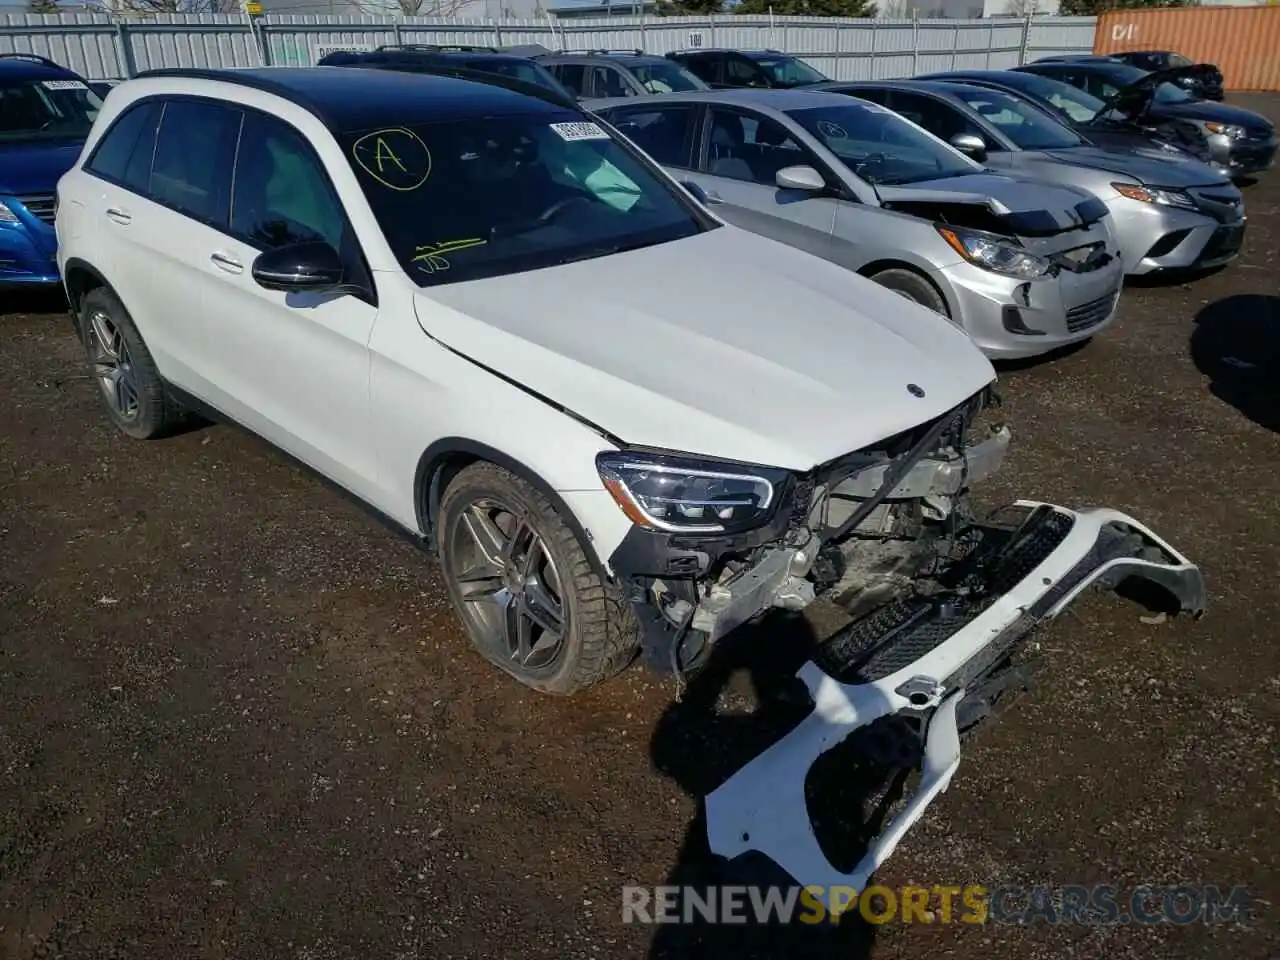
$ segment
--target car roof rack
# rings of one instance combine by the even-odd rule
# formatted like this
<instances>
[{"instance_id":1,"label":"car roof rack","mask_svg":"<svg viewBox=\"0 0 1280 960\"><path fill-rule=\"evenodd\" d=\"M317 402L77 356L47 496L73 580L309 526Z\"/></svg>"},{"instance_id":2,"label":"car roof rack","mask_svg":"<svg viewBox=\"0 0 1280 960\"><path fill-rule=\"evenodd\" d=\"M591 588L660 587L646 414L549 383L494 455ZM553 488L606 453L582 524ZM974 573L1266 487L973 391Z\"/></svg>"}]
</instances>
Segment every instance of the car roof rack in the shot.
<instances>
[{"instance_id":1,"label":"car roof rack","mask_svg":"<svg viewBox=\"0 0 1280 960\"><path fill-rule=\"evenodd\" d=\"M37 63L69 72L74 72L54 61L41 55L35 53L21 52L4 52L0 54L0 59L18 60Z\"/></svg>"},{"instance_id":2,"label":"car roof rack","mask_svg":"<svg viewBox=\"0 0 1280 960\"><path fill-rule=\"evenodd\" d=\"M607 56L611 55L632 56L649 56L646 51L634 48L628 49L619 49L590 48L586 49L567 49L556 52L561 54L582 55L600 55Z\"/></svg>"},{"instance_id":3,"label":"car roof rack","mask_svg":"<svg viewBox=\"0 0 1280 960\"><path fill-rule=\"evenodd\" d=\"M501 52L496 48L491 46L456 44L425 44L410 43L406 44L397 44L381 45L376 48L376 52L466 52L497 53Z\"/></svg>"}]
</instances>

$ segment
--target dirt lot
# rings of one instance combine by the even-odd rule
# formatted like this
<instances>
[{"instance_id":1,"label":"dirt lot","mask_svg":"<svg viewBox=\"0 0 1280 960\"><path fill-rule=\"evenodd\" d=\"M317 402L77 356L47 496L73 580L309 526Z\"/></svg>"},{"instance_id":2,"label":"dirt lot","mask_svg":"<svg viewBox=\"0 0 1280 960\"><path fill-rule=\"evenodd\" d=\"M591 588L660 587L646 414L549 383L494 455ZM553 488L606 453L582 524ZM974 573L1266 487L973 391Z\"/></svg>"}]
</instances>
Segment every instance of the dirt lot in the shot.
<instances>
[{"instance_id":1,"label":"dirt lot","mask_svg":"<svg viewBox=\"0 0 1280 960\"><path fill-rule=\"evenodd\" d=\"M0 635L0 957L278 958L830 956L999 958L1156 956L1268 958L1280 955L1275 908L1280 882L1276 568L1280 558L1280 171L1246 189L1251 225L1244 256L1231 268L1188 284L1145 285L1126 293L1121 324L1080 351L1001 373L1016 448L996 493L1128 509L1203 565L1212 599L1206 619L1145 623L1139 606L1094 594L1042 633L1042 685L976 739L953 785L880 874L887 884L1247 884L1261 911L1251 926L850 925L791 941L726 930L622 926L620 886L709 877L697 840L696 800L715 762L750 735L751 715L701 720L696 704L674 710L675 688L638 668L582 698L563 702L526 693L470 653L431 564L338 495L252 438L221 426L146 445L108 429L58 303L6 300L0 324ZM1236 98L1280 120L1280 96Z\"/></svg>"}]
</instances>

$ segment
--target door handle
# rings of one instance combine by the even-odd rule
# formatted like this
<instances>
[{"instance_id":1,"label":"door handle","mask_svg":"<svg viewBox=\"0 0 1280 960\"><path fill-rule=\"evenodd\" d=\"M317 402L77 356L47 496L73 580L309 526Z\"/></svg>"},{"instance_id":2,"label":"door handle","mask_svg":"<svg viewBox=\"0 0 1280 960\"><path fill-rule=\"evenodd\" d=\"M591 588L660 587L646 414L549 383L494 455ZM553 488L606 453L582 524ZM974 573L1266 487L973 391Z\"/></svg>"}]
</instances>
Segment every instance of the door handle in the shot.
<instances>
[{"instance_id":1,"label":"door handle","mask_svg":"<svg viewBox=\"0 0 1280 960\"><path fill-rule=\"evenodd\" d=\"M215 252L209 256L214 265L225 272L235 274L239 274L243 272L243 265L233 257L227 254L220 252Z\"/></svg>"},{"instance_id":2,"label":"door handle","mask_svg":"<svg viewBox=\"0 0 1280 960\"><path fill-rule=\"evenodd\" d=\"M130 213L122 209L114 207L108 207L105 212L107 217L118 224L125 225L129 224L132 218Z\"/></svg>"}]
</instances>

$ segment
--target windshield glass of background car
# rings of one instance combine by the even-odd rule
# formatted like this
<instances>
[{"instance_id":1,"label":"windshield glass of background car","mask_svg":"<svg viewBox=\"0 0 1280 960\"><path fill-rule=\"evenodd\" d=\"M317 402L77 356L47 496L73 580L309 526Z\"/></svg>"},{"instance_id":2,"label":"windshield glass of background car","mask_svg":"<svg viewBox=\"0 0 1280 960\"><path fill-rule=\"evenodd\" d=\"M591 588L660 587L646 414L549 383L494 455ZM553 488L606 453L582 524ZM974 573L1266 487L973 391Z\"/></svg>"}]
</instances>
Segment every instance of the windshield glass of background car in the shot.
<instances>
[{"instance_id":1,"label":"windshield glass of background car","mask_svg":"<svg viewBox=\"0 0 1280 960\"><path fill-rule=\"evenodd\" d=\"M856 105L834 106L789 111L789 115L837 156L860 178L872 184L891 185L973 173L979 168L973 163L890 111Z\"/></svg>"},{"instance_id":2,"label":"windshield glass of background car","mask_svg":"<svg viewBox=\"0 0 1280 960\"><path fill-rule=\"evenodd\" d=\"M680 92L706 89L706 85L691 74L672 62L637 63L631 67L632 72L644 87L652 93Z\"/></svg>"},{"instance_id":3,"label":"windshield glass of background car","mask_svg":"<svg viewBox=\"0 0 1280 960\"><path fill-rule=\"evenodd\" d=\"M426 286L520 272L684 238L708 229L670 183L598 125L571 111L433 122L347 134L341 141L379 223L402 267L418 284Z\"/></svg>"},{"instance_id":4,"label":"windshield glass of background car","mask_svg":"<svg viewBox=\"0 0 1280 960\"><path fill-rule=\"evenodd\" d=\"M1050 104L1074 122L1087 122L1095 118L1105 105L1103 101L1067 83L1031 74L1023 75L1033 79L1020 81L1028 93Z\"/></svg>"},{"instance_id":5,"label":"windshield glass of background car","mask_svg":"<svg viewBox=\"0 0 1280 960\"><path fill-rule=\"evenodd\" d=\"M754 60L778 86L792 86L802 84L824 82L827 78L806 63L798 59L789 57L765 57Z\"/></svg>"},{"instance_id":6,"label":"windshield glass of background car","mask_svg":"<svg viewBox=\"0 0 1280 960\"><path fill-rule=\"evenodd\" d=\"M1021 149L1038 150L1074 147L1083 142L1079 136L1044 112L1024 101L996 91L988 90L966 89L958 94L968 105Z\"/></svg>"},{"instance_id":7,"label":"windshield glass of background car","mask_svg":"<svg viewBox=\"0 0 1280 960\"><path fill-rule=\"evenodd\" d=\"M49 80L24 80L0 84L0 141L36 139L81 139L86 138L102 103L82 81L67 79Z\"/></svg>"}]
</instances>

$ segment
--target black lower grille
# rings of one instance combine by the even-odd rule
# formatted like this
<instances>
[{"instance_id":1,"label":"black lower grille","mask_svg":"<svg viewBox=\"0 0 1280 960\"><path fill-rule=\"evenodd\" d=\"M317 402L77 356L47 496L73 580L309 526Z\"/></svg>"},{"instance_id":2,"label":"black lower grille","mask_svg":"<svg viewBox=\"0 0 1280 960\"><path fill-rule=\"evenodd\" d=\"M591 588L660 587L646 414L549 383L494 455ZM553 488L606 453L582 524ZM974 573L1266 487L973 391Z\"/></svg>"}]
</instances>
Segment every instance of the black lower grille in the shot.
<instances>
[{"instance_id":1,"label":"black lower grille","mask_svg":"<svg viewBox=\"0 0 1280 960\"><path fill-rule=\"evenodd\" d=\"M56 208L56 196L52 194L40 194L18 197L19 202L34 216L43 221L50 224L54 223Z\"/></svg>"},{"instance_id":2,"label":"black lower grille","mask_svg":"<svg viewBox=\"0 0 1280 960\"><path fill-rule=\"evenodd\" d=\"M1219 227L1211 237L1199 257L1200 262L1208 262L1236 255L1239 251L1243 243L1244 227L1242 223L1228 226Z\"/></svg>"},{"instance_id":3,"label":"black lower grille","mask_svg":"<svg viewBox=\"0 0 1280 960\"><path fill-rule=\"evenodd\" d=\"M1111 314L1117 295L1115 291L1104 296L1072 308L1067 311L1066 321L1069 332L1076 333L1088 329L1101 323Z\"/></svg>"}]
</instances>

